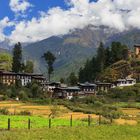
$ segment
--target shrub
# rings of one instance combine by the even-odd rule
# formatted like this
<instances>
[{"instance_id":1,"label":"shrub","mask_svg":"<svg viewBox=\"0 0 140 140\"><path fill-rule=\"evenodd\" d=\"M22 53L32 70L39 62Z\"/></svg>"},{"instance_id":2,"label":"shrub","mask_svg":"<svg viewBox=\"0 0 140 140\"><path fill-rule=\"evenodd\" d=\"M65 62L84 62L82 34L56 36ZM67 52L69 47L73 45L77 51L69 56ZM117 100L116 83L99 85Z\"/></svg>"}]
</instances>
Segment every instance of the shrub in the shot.
<instances>
[{"instance_id":1,"label":"shrub","mask_svg":"<svg viewBox=\"0 0 140 140\"><path fill-rule=\"evenodd\" d=\"M20 115L31 116L31 112L27 111L22 111L18 114Z\"/></svg>"},{"instance_id":2,"label":"shrub","mask_svg":"<svg viewBox=\"0 0 140 140\"><path fill-rule=\"evenodd\" d=\"M5 100L3 101L8 100L9 97L6 95L5 94L2 98L2 100Z\"/></svg>"},{"instance_id":3,"label":"shrub","mask_svg":"<svg viewBox=\"0 0 140 140\"><path fill-rule=\"evenodd\" d=\"M27 94L24 90L20 90L19 93L19 98L23 100L28 100L28 98Z\"/></svg>"},{"instance_id":4,"label":"shrub","mask_svg":"<svg viewBox=\"0 0 140 140\"><path fill-rule=\"evenodd\" d=\"M9 115L10 113L7 108L1 108L0 111L0 115Z\"/></svg>"}]
</instances>

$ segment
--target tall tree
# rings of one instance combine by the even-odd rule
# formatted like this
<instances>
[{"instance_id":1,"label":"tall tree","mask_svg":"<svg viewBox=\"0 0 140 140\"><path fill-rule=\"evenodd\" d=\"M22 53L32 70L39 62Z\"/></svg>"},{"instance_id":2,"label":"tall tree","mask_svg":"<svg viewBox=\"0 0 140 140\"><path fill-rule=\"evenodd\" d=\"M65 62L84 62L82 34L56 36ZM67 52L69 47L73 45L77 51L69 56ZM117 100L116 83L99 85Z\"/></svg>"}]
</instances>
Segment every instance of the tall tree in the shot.
<instances>
[{"instance_id":1,"label":"tall tree","mask_svg":"<svg viewBox=\"0 0 140 140\"><path fill-rule=\"evenodd\" d=\"M114 63L125 58L125 60L128 54L127 50L128 52L128 49L126 45L123 45L119 42L112 42L111 47L112 62L113 63Z\"/></svg>"},{"instance_id":2,"label":"tall tree","mask_svg":"<svg viewBox=\"0 0 140 140\"><path fill-rule=\"evenodd\" d=\"M68 82L71 86L75 86L77 84L78 80L78 79L74 72L73 72L69 75L68 80Z\"/></svg>"},{"instance_id":3,"label":"tall tree","mask_svg":"<svg viewBox=\"0 0 140 140\"><path fill-rule=\"evenodd\" d=\"M15 46L13 50L13 60L12 67L12 71L17 73L22 71L22 62L21 64L22 58L22 51L21 44L19 41L16 45L15 43Z\"/></svg>"},{"instance_id":4,"label":"tall tree","mask_svg":"<svg viewBox=\"0 0 140 140\"><path fill-rule=\"evenodd\" d=\"M34 69L34 65L32 61L30 60L29 59L26 63L26 64L24 68L24 72L29 73L33 73Z\"/></svg>"},{"instance_id":5,"label":"tall tree","mask_svg":"<svg viewBox=\"0 0 140 140\"><path fill-rule=\"evenodd\" d=\"M104 70L105 66L105 50L103 46L103 43L101 42L99 47L97 51L96 63L99 65L97 65L98 69L97 68L98 72L102 72Z\"/></svg>"},{"instance_id":6,"label":"tall tree","mask_svg":"<svg viewBox=\"0 0 140 140\"><path fill-rule=\"evenodd\" d=\"M112 56L111 51L109 47L108 46L105 50L105 67L107 67L111 65L112 63Z\"/></svg>"},{"instance_id":7,"label":"tall tree","mask_svg":"<svg viewBox=\"0 0 140 140\"><path fill-rule=\"evenodd\" d=\"M54 61L55 63L56 57L49 51L45 53L44 52L44 56L46 63L47 61L48 69L48 80L50 81L51 74L52 74L54 70L53 65Z\"/></svg>"}]
</instances>

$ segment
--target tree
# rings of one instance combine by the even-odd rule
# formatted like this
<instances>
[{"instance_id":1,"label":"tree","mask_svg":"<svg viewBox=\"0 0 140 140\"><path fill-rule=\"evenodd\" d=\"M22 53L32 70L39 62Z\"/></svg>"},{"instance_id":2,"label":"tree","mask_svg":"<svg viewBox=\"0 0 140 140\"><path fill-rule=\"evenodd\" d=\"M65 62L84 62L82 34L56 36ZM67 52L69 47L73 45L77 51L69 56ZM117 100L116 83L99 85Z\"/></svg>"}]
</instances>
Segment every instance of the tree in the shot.
<instances>
[{"instance_id":1,"label":"tree","mask_svg":"<svg viewBox=\"0 0 140 140\"><path fill-rule=\"evenodd\" d=\"M17 45L16 43L15 46L13 50L13 60L12 67L12 71L17 73L22 71L22 63L21 65L22 57L22 50L21 45L18 41Z\"/></svg>"},{"instance_id":2,"label":"tree","mask_svg":"<svg viewBox=\"0 0 140 140\"><path fill-rule=\"evenodd\" d=\"M124 48L122 52L123 58L124 60L128 60L129 57L128 52L129 54L128 48Z\"/></svg>"},{"instance_id":3,"label":"tree","mask_svg":"<svg viewBox=\"0 0 140 140\"><path fill-rule=\"evenodd\" d=\"M127 57L126 54L127 52L128 54L127 50L128 52L128 47L125 45L123 45L119 42L112 42L111 47L112 61L112 63L114 63Z\"/></svg>"},{"instance_id":4,"label":"tree","mask_svg":"<svg viewBox=\"0 0 140 140\"><path fill-rule=\"evenodd\" d=\"M31 90L31 91L33 98L38 98L42 97L42 91L40 87L37 83L32 83Z\"/></svg>"},{"instance_id":5,"label":"tree","mask_svg":"<svg viewBox=\"0 0 140 140\"><path fill-rule=\"evenodd\" d=\"M60 83L65 83L65 79L64 78L60 78Z\"/></svg>"},{"instance_id":6,"label":"tree","mask_svg":"<svg viewBox=\"0 0 140 140\"><path fill-rule=\"evenodd\" d=\"M0 53L0 69L8 71L11 71L12 69L12 56L10 54L6 53Z\"/></svg>"},{"instance_id":7,"label":"tree","mask_svg":"<svg viewBox=\"0 0 140 140\"><path fill-rule=\"evenodd\" d=\"M115 82L119 77L118 71L117 71L114 69L110 68L107 68L104 70L105 71L100 74L100 80L106 82Z\"/></svg>"},{"instance_id":8,"label":"tree","mask_svg":"<svg viewBox=\"0 0 140 140\"><path fill-rule=\"evenodd\" d=\"M78 79L73 71L69 76L68 79L68 83L72 86L76 85L78 81Z\"/></svg>"},{"instance_id":9,"label":"tree","mask_svg":"<svg viewBox=\"0 0 140 140\"><path fill-rule=\"evenodd\" d=\"M45 53L44 52L44 56L46 63L47 61L48 69L48 79L50 82L50 77L54 70L53 68L53 64L56 59L56 57L49 51Z\"/></svg>"},{"instance_id":10,"label":"tree","mask_svg":"<svg viewBox=\"0 0 140 140\"><path fill-rule=\"evenodd\" d=\"M28 60L26 63L25 67L24 68L24 72L29 73L33 73L34 69L34 65L32 61Z\"/></svg>"},{"instance_id":11,"label":"tree","mask_svg":"<svg viewBox=\"0 0 140 140\"><path fill-rule=\"evenodd\" d=\"M97 71L100 72L102 72L104 70L105 66L105 50L103 46L103 43L101 42L99 47L97 51L96 63L98 64L97 67L98 67Z\"/></svg>"},{"instance_id":12,"label":"tree","mask_svg":"<svg viewBox=\"0 0 140 140\"><path fill-rule=\"evenodd\" d=\"M111 51L109 47L108 46L105 50L105 67L107 67L111 65L112 63L112 56Z\"/></svg>"}]
</instances>

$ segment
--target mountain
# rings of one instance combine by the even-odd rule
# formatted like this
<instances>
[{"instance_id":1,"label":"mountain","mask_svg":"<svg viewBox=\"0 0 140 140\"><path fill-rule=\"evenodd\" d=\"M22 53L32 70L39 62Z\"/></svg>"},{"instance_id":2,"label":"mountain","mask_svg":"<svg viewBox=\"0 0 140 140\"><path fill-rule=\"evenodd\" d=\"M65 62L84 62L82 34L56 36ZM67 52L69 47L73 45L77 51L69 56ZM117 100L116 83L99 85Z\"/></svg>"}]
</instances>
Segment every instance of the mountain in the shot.
<instances>
[{"instance_id":1,"label":"mountain","mask_svg":"<svg viewBox=\"0 0 140 140\"><path fill-rule=\"evenodd\" d=\"M105 42L110 35L112 34L112 30L108 31L109 30L105 27L100 27L100 28L92 26L89 26L83 29L78 29L66 35L60 36L54 36L44 40L34 43L28 45L23 48L24 55L24 60L26 60L30 59L34 61L35 66L35 70L36 72L40 72L40 71L44 73L46 70L46 64L41 56L47 51L51 51L56 57L56 61L54 65L55 71L53 77L58 80L62 77L67 77L70 73L71 72L78 72L79 68L83 65L87 58L89 58L95 54L100 42Z\"/></svg>"},{"instance_id":2,"label":"mountain","mask_svg":"<svg viewBox=\"0 0 140 140\"><path fill-rule=\"evenodd\" d=\"M134 44L140 44L140 30L138 29L130 29L132 30L122 32L120 33L115 34L109 37L105 44L106 47L112 45L110 44L114 41L118 41L122 43L122 44L126 44L132 51L133 49Z\"/></svg>"},{"instance_id":3,"label":"mountain","mask_svg":"<svg viewBox=\"0 0 140 140\"><path fill-rule=\"evenodd\" d=\"M96 54L96 51L101 41L105 44L106 47L111 45L112 41L118 41L129 46L130 49L132 49L134 44L139 43L140 43L140 30L136 29L132 29L128 31L121 32L121 33L107 27L103 26L98 27L89 25L83 29L77 29L73 31L66 35L58 36L53 36L47 39L45 39L41 41L29 44L28 43L22 44L23 48L23 56L25 61L29 59L33 60L35 65L35 72L41 72L46 75L47 67L46 69L46 64L42 57L45 52L47 51L51 51L57 57L56 61L54 65L55 71L53 77L53 78L59 80L61 76L62 77L67 77L70 73L71 72L75 72L77 73L79 69L83 65L87 58L91 58L92 56ZM9 40L5 40L5 41L0 43L0 48L4 48L4 49L0 49L0 51L6 51L5 49L10 50L14 47L9 46Z\"/></svg>"}]
</instances>

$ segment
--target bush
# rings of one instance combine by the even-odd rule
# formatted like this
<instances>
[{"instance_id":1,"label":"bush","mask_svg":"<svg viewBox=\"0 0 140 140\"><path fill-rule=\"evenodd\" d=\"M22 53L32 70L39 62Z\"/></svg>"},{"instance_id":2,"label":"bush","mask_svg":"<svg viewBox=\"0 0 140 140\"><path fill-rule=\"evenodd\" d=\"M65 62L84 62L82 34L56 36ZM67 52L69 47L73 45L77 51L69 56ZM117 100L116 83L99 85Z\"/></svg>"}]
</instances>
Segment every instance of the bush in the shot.
<instances>
[{"instance_id":1,"label":"bush","mask_svg":"<svg viewBox=\"0 0 140 140\"><path fill-rule=\"evenodd\" d=\"M122 113L123 112L117 111L113 111L109 112L104 112L102 115L107 118L110 119L110 118L115 119L119 119L121 117Z\"/></svg>"},{"instance_id":2,"label":"bush","mask_svg":"<svg viewBox=\"0 0 140 140\"><path fill-rule=\"evenodd\" d=\"M18 114L20 115L31 116L31 112L27 111L22 111Z\"/></svg>"},{"instance_id":3,"label":"bush","mask_svg":"<svg viewBox=\"0 0 140 140\"><path fill-rule=\"evenodd\" d=\"M19 93L19 98L23 100L28 100L28 98L27 94L24 90L20 90Z\"/></svg>"},{"instance_id":4,"label":"bush","mask_svg":"<svg viewBox=\"0 0 140 140\"><path fill-rule=\"evenodd\" d=\"M0 115L9 115L10 113L7 108L1 108L0 111Z\"/></svg>"},{"instance_id":5,"label":"bush","mask_svg":"<svg viewBox=\"0 0 140 140\"><path fill-rule=\"evenodd\" d=\"M8 100L9 97L6 95L5 94L2 98L2 100L5 100L3 101Z\"/></svg>"}]
</instances>

